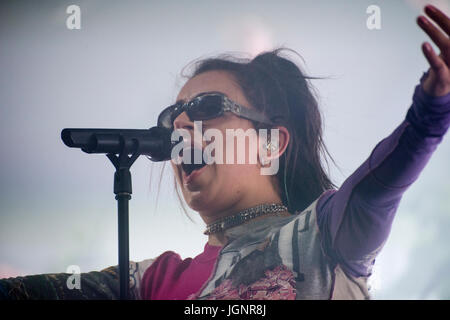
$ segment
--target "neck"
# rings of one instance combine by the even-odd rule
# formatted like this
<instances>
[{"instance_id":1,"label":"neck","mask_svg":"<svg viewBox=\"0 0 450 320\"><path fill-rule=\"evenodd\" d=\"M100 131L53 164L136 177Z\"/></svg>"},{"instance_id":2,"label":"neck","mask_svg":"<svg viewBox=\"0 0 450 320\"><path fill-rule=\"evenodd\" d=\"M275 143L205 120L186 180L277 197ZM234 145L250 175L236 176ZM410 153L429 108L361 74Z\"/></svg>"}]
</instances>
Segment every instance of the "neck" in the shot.
<instances>
[{"instance_id":1,"label":"neck","mask_svg":"<svg viewBox=\"0 0 450 320\"><path fill-rule=\"evenodd\" d=\"M225 232L229 229L249 223L253 221L264 219L271 216L281 217L290 216L290 215L285 206L278 202L276 203L267 203L247 208L234 214L218 220L207 226L205 233L209 235L208 244L216 246L223 246L229 242Z\"/></svg>"},{"instance_id":2,"label":"neck","mask_svg":"<svg viewBox=\"0 0 450 320\"><path fill-rule=\"evenodd\" d=\"M202 219L207 225L215 222L226 217L234 215L246 209L254 207L262 204L273 203L283 203L279 197L274 198L265 198L258 201L255 201L243 203L237 203L225 209L219 211L204 213L205 212L200 212Z\"/></svg>"},{"instance_id":3,"label":"neck","mask_svg":"<svg viewBox=\"0 0 450 320\"><path fill-rule=\"evenodd\" d=\"M249 208L254 207L261 204L268 203L282 203L281 198L275 190L270 184L268 188L261 188L262 190L256 194L252 195L246 194L235 200L226 204L218 204L218 206L212 206L207 210L198 211L202 219L206 224L210 224L225 217L233 215L239 212Z\"/></svg>"},{"instance_id":4,"label":"neck","mask_svg":"<svg viewBox=\"0 0 450 320\"><path fill-rule=\"evenodd\" d=\"M221 233L213 234L208 236L208 244L214 246L224 246L228 243L228 239L227 238L224 234L224 232L219 232Z\"/></svg>"},{"instance_id":5,"label":"neck","mask_svg":"<svg viewBox=\"0 0 450 320\"><path fill-rule=\"evenodd\" d=\"M226 217L234 215L246 209L254 207L261 204L274 203L282 203L281 197L272 183L268 184L267 187L262 187L262 182L259 186L259 189L256 185L254 189L259 191L255 194L247 194L243 196L231 203L229 203L225 206L215 207L210 210L198 211L203 221L208 225ZM219 233L212 234L208 236L208 244L216 246L222 246L226 244L228 240L223 232L217 232ZM262 216L254 219L264 219L266 216Z\"/></svg>"}]
</instances>

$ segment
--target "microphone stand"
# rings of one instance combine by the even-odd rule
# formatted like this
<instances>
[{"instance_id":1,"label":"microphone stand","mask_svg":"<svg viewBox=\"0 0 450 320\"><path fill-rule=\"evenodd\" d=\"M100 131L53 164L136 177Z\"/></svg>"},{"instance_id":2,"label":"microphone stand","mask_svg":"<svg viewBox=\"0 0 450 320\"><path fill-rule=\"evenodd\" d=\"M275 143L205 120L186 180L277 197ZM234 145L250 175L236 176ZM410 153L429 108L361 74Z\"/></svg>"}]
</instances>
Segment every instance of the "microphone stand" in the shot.
<instances>
[{"instance_id":1,"label":"microphone stand","mask_svg":"<svg viewBox=\"0 0 450 320\"><path fill-rule=\"evenodd\" d=\"M116 169L114 176L114 192L118 205L118 243L119 265L119 274L120 296L121 300L129 300L129 201L131 198L132 190L132 186L130 168L140 154L136 151L130 158L127 153L123 151L117 156L111 153L106 155L113 164Z\"/></svg>"},{"instance_id":2,"label":"microphone stand","mask_svg":"<svg viewBox=\"0 0 450 320\"><path fill-rule=\"evenodd\" d=\"M132 192L132 186L130 168L140 155L145 155L150 156L150 160L155 161L161 161L170 160L172 147L171 134L171 130L161 127L153 127L147 130L135 129L94 129L66 128L61 133L61 137L64 143L69 147L78 148L87 153L103 153L110 159L116 170L114 176L114 192L118 205L118 240L120 300L127 300L130 298L129 287L129 202Z\"/></svg>"}]
</instances>

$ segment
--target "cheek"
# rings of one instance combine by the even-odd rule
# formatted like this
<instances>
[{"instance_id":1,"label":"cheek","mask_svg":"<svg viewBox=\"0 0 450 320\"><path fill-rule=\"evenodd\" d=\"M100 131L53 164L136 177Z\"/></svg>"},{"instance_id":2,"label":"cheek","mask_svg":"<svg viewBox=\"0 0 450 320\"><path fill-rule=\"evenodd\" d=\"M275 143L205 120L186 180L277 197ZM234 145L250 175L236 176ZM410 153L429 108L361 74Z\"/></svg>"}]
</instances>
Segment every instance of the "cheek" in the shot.
<instances>
[{"instance_id":1,"label":"cheek","mask_svg":"<svg viewBox=\"0 0 450 320\"><path fill-rule=\"evenodd\" d=\"M203 144L205 148L207 145L207 154L212 156L218 163L231 164L258 164L258 154L259 146L258 131L253 127L249 121L232 115L227 115L216 119L209 120L204 127L204 133L207 141Z\"/></svg>"},{"instance_id":2,"label":"cheek","mask_svg":"<svg viewBox=\"0 0 450 320\"><path fill-rule=\"evenodd\" d=\"M258 153L259 147L258 145L259 141L256 135L251 135L247 136L239 133L234 133L227 135L223 134L223 139L207 143L208 149L207 154L212 156L215 159L216 163L229 165L238 164L242 166L253 165L258 164Z\"/></svg>"},{"instance_id":3,"label":"cheek","mask_svg":"<svg viewBox=\"0 0 450 320\"><path fill-rule=\"evenodd\" d=\"M226 203L234 203L238 201L252 190L255 189L255 165L240 165L236 164L232 165L225 165L216 165L217 168L215 177L215 181L211 186L209 193L211 197L217 205L221 205L221 203L226 206Z\"/></svg>"},{"instance_id":4,"label":"cheek","mask_svg":"<svg viewBox=\"0 0 450 320\"><path fill-rule=\"evenodd\" d=\"M217 165L215 184L220 190L220 192L240 193L251 187L255 182L255 175L259 170L256 165L242 164L233 164L231 165L225 164L221 165Z\"/></svg>"}]
</instances>

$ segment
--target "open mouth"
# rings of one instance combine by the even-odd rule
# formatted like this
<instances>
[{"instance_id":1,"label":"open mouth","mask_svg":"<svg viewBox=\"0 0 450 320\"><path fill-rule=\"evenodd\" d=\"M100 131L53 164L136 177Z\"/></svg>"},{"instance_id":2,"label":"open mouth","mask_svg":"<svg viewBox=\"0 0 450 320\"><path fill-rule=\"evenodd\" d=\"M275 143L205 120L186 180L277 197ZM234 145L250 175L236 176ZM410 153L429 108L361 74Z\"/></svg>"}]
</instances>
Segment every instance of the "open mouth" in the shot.
<instances>
[{"instance_id":1,"label":"open mouth","mask_svg":"<svg viewBox=\"0 0 450 320\"><path fill-rule=\"evenodd\" d=\"M188 182L203 168L208 164L204 161L202 154L202 150L197 148L187 149L186 151L191 153L190 158L192 163L181 163L181 168L183 172L183 175L186 180L186 182ZM201 159L201 163L194 163L197 162L194 160L198 160Z\"/></svg>"},{"instance_id":2,"label":"open mouth","mask_svg":"<svg viewBox=\"0 0 450 320\"><path fill-rule=\"evenodd\" d=\"M191 175L194 171L199 170L205 166L206 166L206 163L203 162L203 159L201 164L188 164L182 163L181 165L182 169L186 174L187 176Z\"/></svg>"}]
</instances>

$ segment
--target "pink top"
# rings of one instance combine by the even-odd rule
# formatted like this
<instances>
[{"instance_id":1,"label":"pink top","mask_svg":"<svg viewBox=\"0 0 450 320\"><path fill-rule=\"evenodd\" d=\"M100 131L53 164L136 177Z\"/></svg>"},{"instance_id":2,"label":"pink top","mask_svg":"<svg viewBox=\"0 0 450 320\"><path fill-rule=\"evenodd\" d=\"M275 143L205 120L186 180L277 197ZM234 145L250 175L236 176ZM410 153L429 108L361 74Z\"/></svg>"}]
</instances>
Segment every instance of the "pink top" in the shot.
<instances>
[{"instance_id":1,"label":"pink top","mask_svg":"<svg viewBox=\"0 0 450 320\"><path fill-rule=\"evenodd\" d=\"M213 246L206 243L204 251L193 259L189 258L182 260L179 254L171 251L166 252L158 257L158 263L153 263L146 271L142 280L143 282L141 294L142 299L163 300L186 300L188 296L199 291L204 283L207 281L213 270L214 264L222 247L220 246Z\"/></svg>"}]
</instances>

